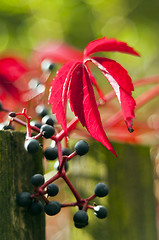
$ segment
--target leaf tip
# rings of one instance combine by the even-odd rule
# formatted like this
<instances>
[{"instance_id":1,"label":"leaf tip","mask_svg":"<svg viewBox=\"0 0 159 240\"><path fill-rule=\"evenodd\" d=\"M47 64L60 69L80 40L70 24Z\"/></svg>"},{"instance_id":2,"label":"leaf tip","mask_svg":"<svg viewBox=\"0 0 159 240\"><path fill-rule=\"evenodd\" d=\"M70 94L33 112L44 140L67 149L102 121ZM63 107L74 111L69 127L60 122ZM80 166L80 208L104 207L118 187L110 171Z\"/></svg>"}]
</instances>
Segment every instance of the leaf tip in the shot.
<instances>
[{"instance_id":1,"label":"leaf tip","mask_svg":"<svg viewBox=\"0 0 159 240\"><path fill-rule=\"evenodd\" d=\"M133 126L133 122L132 118L130 118L126 120L126 124L129 132L131 133L134 132Z\"/></svg>"}]
</instances>

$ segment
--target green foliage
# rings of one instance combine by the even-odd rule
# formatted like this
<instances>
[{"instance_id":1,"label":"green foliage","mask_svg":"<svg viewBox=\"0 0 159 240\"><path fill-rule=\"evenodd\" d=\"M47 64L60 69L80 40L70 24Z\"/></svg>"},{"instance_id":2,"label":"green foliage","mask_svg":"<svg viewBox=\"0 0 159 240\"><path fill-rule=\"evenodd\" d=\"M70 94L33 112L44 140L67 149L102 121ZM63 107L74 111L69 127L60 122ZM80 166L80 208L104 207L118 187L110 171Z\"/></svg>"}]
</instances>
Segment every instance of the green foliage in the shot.
<instances>
[{"instance_id":1,"label":"green foliage","mask_svg":"<svg viewBox=\"0 0 159 240\"><path fill-rule=\"evenodd\" d=\"M53 0L55 1L48 0L44 1L40 0L29 1L15 0L2 0L0 6L0 29L1 33L0 38L0 51L2 52L8 49L18 50L22 53L28 55L32 47L36 45L39 42L50 39L57 40L63 40L79 48L84 48L88 42L96 38L104 36L110 37L114 37L123 41L129 42L135 49L138 49L142 56L141 60L128 59L127 56L115 54L117 61L120 56L120 63L122 60L126 67L132 71L134 77L140 77L153 74L158 74L158 63L159 59L158 40L159 31L158 10L158 1L145 1L137 0L133 1L127 0L98 1L92 0ZM146 71L148 66L150 70ZM140 70L138 67L140 63Z\"/></svg>"}]
</instances>

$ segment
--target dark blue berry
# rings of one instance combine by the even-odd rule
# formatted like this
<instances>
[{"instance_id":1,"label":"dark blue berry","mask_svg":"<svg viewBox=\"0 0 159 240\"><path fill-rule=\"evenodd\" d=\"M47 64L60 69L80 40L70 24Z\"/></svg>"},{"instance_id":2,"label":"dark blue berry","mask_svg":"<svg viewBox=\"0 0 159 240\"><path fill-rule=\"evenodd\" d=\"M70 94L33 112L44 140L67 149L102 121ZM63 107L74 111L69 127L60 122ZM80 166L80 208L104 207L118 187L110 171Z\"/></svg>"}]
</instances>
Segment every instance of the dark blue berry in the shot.
<instances>
[{"instance_id":1,"label":"dark blue berry","mask_svg":"<svg viewBox=\"0 0 159 240\"><path fill-rule=\"evenodd\" d=\"M28 207L32 202L31 196L29 192L22 192L18 194L17 195L17 199L16 197L18 205L24 207Z\"/></svg>"},{"instance_id":2,"label":"dark blue berry","mask_svg":"<svg viewBox=\"0 0 159 240\"><path fill-rule=\"evenodd\" d=\"M55 129L51 126L47 124L45 124L41 126L40 131L42 133L42 137L43 136L46 138L50 138L54 135L55 131Z\"/></svg>"},{"instance_id":3,"label":"dark blue berry","mask_svg":"<svg viewBox=\"0 0 159 240\"><path fill-rule=\"evenodd\" d=\"M74 226L77 228L83 228L87 225L88 225L88 223L86 224L78 223L74 222Z\"/></svg>"},{"instance_id":4,"label":"dark blue berry","mask_svg":"<svg viewBox=\"0 0 159 240\"><path fill-rule=\"evenodd\" d=\"M106 184L102 183L98 183L96 186L94 191L96 196L101 197L102 197L106 196L109 192L109 190Z\"/></svg>"},{"instance_id":5,"label":"dark blue berry","mask_svg":"<svg viewBox=\"0 0 159 240\"><path fill-rule=\"evenodd\" d=\"M25 141L24 146L25 150L32 154L38 151L40 148L39 142L35 139L29 139Z\"/></svg>"},{"instance_id":6,"label":"dark blue berry","mask_svg":"<svg viewBox=\"0 0 159 240\"><path fill-rule=\"evenodd\" d=\"M107 209L103 206L99 206L101 205L94 207L94 213L98 218L102 219L106 217L107 217Z\"/></svg>"},{"instance_id":7,"label":"dark blue berry","mask_svg":"<svg viewBox=\"0 0 159 240\"><path fill-rule=\"evenodd\" d=\"M74 222L75 226L79 228L80 227L86 227L84 226L88 225L88 215L84 210L80 210L76 212L73 217Z\"/></svg>"},{"instance_id":8,"label":"dark blue berry","mask_svg":"<svg viewBox=\"0 0 159 240\"><path fill-rule=\"evenodd\" d=\"M29 213L34 216L39 215L43 210L43 203L42 205L41 201L33 201L28 210Z\"/></svg>"},{"instance_id":9,"label":"dark blue berry","mask_svg":"<svg viewBox=\"0 0 159 240\"><path fill-rule=\"evenodd\" d=\"M56 196L58 194L59 190L58 186L56 184L52 183L48 185L47 188L47 192L49 196Z\"/></svg>"},{"instance_id":10,"label":"dark blue berry","mask_svg":"<svg viewBox=\"0 0 159 240\"><path fill-rule=\"evenodd\" d=\"M44 184L45 180L43 175L39 174L36 174L31 177L31 182L34 186L38 187Z\"/></svg>"},{"instance_id":11,"label":"dark blue berry","mask_svg":"<svg viewBox=\"0 0 159 240\"><path fill-rule=\"evenodd\" d=\"M69 156L71 154L71 150L68 148L63 148L62 151L62 155L65 156Z\"/></svg>"},{"instance_id":12,"label":"dark blue berry","mask_svg":"<svg viewBox=\"0 0 159 240\"><path fill-rule=\"evenodd\" d=\"M55 215L60 212L61 208L61 206L59 202L55 201L52 201L50 202L44 206L44 209L45 213L51 216Z\"/></svg>"},{"instance_id":13,"label":"dark blue berry","mask_svg":"<svg viewBox=\"0 0 159 240\"><path fill-rule=\"evenodd\" d=\"M76 143L74 148L77 154L81 156L86 154L89 150L89 146L88 143L82 140L81 140Z\"/></svg>"},{"instance_id":14,"label":"dark blue berry","mask_svg":"<svg viewBox=\"0 0 159 240\"><path fill-rule=\"evenodd\" d=\"M48 114L48 109L43 105L38 105L35 109L36 113L41 117L43 117Z\"/></svg>"},{"instance_id":15,"label":"dark blue berry","mask_svg":"<svg viewBox=\"0 0 159 240\"><path fill-rule=\"evenodd\" d=\"M65 172L67 172L68 171L69 165L67 161L66 160L64 164ZM54 169L57 170L59 170L59 161L57 160L54 165Z\"/></svg>"},{"instance_id":16,"label":"dark blue berry","mask_svg":"<svg viewBox=\"0 0 159 240\"><path fill-rule=\"evenodd\" d=\"M3 128L5 130L14 130L14 127L11 125L4 125Z\"/></svg>"},{"instance_id":17,"label":"dark blue berry","mask_svg":"<svg viewBox=\"0 0 159 240\"><path fill-rule=\"evenodd\" d=\"M42 125L40 122L35 121L31 121L30 124L32 126L34 126L40 129Z\"/></svg>"},{"instance_id":18,"label":"dark blue berry","mask_svg":"<svg viewBox=\"0 0 159 240\"><path fill-rule=\"evenodd\" d=\"M48 147L46 150L45 148L44 155L47 160L55 160L58 156L58 154L57 147L51 148L53 147Z\"/></svg>"},{"instance_id":19,"label":"dark blue berry","mask_svg":"<svg viewBox=\"0 0 159 240\"><path fill-rule=\"evenodd\" d=\"M16 117L16 113L14 112L10 112L9 115L11 117Z\"/></svg>"},{"instance_id":20,"label":"dark blue berry","mask_svg":"<svg viewBox=\"0 0 159 240\"><path fill-rule=\"evenodd\" d=\"M54 69L55 65L56 64L52 63L52 61L48 59L44 59L41 63L41 67L42 71L45 71L43 72L48 71L52 71Z\"/></svg>"},{"instance_id":21,"label":"dark blue berry","mask_svg":"<svg viewBox=\"0 0 159 240\"><path fill-rule=\"evenodd\" d=\"M51 126L54 126L55 121L54 121L53 117L49 115L45 115L42 119L42 124L47 124Z\"/></svg>"}]
</instances>

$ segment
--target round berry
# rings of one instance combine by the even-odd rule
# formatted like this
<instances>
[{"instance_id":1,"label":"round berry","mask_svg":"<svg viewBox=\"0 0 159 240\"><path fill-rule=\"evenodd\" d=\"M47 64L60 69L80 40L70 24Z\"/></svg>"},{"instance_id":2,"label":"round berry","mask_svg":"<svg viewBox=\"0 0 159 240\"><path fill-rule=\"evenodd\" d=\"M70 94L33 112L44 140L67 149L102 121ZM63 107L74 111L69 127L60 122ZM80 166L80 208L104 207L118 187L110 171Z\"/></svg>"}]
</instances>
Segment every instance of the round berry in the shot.
<instances>
[{"instance_id":1,"label":"round berry","mask_svg":"<svg viewBox=\"0 0 159 240\"><path fill-rule=\"evenodd\" d=\"M106 196L109 192L109 190L106 184L102 183L98 183L96 186L94 191L96 196L101 197L102 197Z\"/></svg>"},{"instance_id":2,"label":"round berry","mask_svg":"<svg viewBox=\"0 0 159 240\"><path fill-rule=\"evenodd\" d=\"M35 121L31 121L30 124L32 126L34 126L40 129L42 125L40 122Z\"/></svg>"},{"instance_id":3,"label":"round berry","mask_svg":"<svg viewBox=\"0 0 159 240\"><path fill-rule=\"evenodd\" d=\"M43 210L43 203L42 205L41 201L33 201L28 210L30 214L35 216L40 214Z\"/></svg>"},{"instance_id":4,"label":"round berry","mask_svg":"<svg viewBox=\"0 0 159 240\"><path fill-rule=\"evenodd\" d=\"M87 225L88 225L88 223L86 224L78 223L74 222L74 226L77 228L83 228Z\"/></svg>"},{"instance_id":5,"label":"round berry","mask_svg":"<svg viewBox=\"0 0 159 240\"><path fill-rule=\"evenodd\" d=\"M89 146L88 143L82 140L81 140L76 143L74 148L77 154L81 156L86 154L89 150Z\"/></svg>"},{"instance_id":6,"label":"round berry","mask_svg":"<svg viewBox=\"0 0 159 240\"><path fill-rule=\"evenodd\" d=\"M49 115L45 115L42 119L42 124L47 124L51 126L54 126L55 121L54 121L53 117Z\"/></svg>"},{"instance_id":7,"label":"round berry","mask_svg":"<svg viewBox=\"0 0 159 240\"><path fill-rule=\"evenodd\" d=\"M32 154L38 151L40 148L39 142L35 139L29 139L25 141L24 146L25 150Z\"/></svg>"},{"instance_id":8,"label":"round berry","mask_svg":"<svg viewBox=\"0 0 159 240\"><path fill-rule=\"evenodd\" d=\"M48 185L47 188L47 192L49 196L56 196L58 194L59 190L58 186L56 184L52 183Z\"/></svg>"},{"instance_id":9,"label":"round berry","mask_svg":"<svg viewBox=\"0 0 159 240\"><path fill-rule=\"evenodd\" d=\"M47 124L45 124L41 126L40 131L45 138L51 138L54 134L55 133L55 129L51 126Z\"/></svg>"},{"instance_id":10,"label":"round berry","mask_svg":"<svg viewBox=\"0 0 159 240\"><path fill-rule=\"evenodd\" d=\"M54 69L55 65L55 64L51 62L52 61L48 59L44 59L41 63L41 70L45 72L46 71L52 71Z\"/></svg>"},{"instance_id":11,"label":"round berry","mask_svg":"<svg viewBox=\"0 0 159 240\"><path fill-rule=\"evenodd\" d=\"M4 125L3 128L5 130L14 130L14 127L11 125Z\"/></svg>"},{"instance_id":12,"label":"round berry","mask_svg":"<svg viewBox=\"0 0 159 240\"><path fill-rule=\"evenodd\" d=\"M62 151L62 155L65 156L69 156L71 154L71 150L68 148L63 148Z\"/></svg>"},{"instance_id":13,"label":"round berry","mask_svg":"<svg viewBox=\"0 0 159 240\"><path fill-rule=\"evenodd\" d=\"M99 206L94 207L94 213L98 218L102 219L106 217L107 217L107 209L103 206L99 205Z\"/></svg>"},{"instance_id":14,"label":"round berry","mask_svg":"<svg viewBox=\"0 0 159 240\"><path fill-rule=\"evenodd\" d=\"M59 161L57 160L54 165L54 169L58 171L59 169ZM67 172L68 171L69 165L67 161L66 160L64 164L65 172Z\"/></svg>"},{"instance_id":15,"label":"round berry","mask_svg":"<svg viewBox=\"0 0 159 240\"><path fill-rule=\"evenodd\" d=\"M35 78L32 78L28 83L29 88L32 89L36 89L40 84L39 80Z\"/></svg>"},{"instance_id":16,"label":"round berry","mask_svg":"<svg viewBox=\"0 0 159 240\"><path fill-rule=\"evenodd\" d=\"M45 213L51 216L55 215L60 212L61 208L61 206L59 202L55 201L52 201L50 202L44 206L44 209Z\"/></svg>"},{"instance_id":17,"label":"round berry","mask_svg":"<svg viewBox=\"0 0 159 240\"><path fill-rule=\"evenodd\" d=\"M38 187L44 184L45 180L43 175L39 174L36 174L31 177L31 182L34 186Z\"/></svg>"},{"instance_id":18,"label":"round berry","mask_svg":"<svg viewBox=\"0 0 159 240\"><path fill-rule=\"evenodd\" d=\"M88 225L88 215L84 210L80 210L76 212L73 217L74 222L76 227L80 226L83 227L87 225Z\"/></svg>"},{"instance_id":19,"label":"round berry","mask_svg":"<svg viewBox=\"0 0 159 240\"><path fill-rule=\"evenodd\" d=\"M43 117L48 114L48 109L43 105L38 105L35 109L36 113L41 117Z\"/></svg>"},{"instance_id":20,"label":"round berry","mask_svg":"<svg viewBox=\"0 0 159 240\"><path fill-rule=\"evenodd\" d=\"M14 112L10 112L9 115L11 117L16 117L16 113Z\"/></svg>"},{"instance_id":21,"label":"round berry","mask_svg":"<svg viewBox=\"0 0 159 240\"><path fill-rule=\"evenodd\" d=\"M31 196L29 192L22 192L18 194L16 200L17 198L17 201L18 205L24 207L28 207L32 202Z\"/></svg>"},{"instance_id":22,"label":"round berry","mask_svg":"<svg viewBox=\"0 0 159 240\"><path fill-rule=\"evenodd\" d=\"M45 148L44 155L47 160L55 160L58 156L58 154L57 147L51 148L53 147L48 147L46 150Z\"/></svg>"}]
</instances>

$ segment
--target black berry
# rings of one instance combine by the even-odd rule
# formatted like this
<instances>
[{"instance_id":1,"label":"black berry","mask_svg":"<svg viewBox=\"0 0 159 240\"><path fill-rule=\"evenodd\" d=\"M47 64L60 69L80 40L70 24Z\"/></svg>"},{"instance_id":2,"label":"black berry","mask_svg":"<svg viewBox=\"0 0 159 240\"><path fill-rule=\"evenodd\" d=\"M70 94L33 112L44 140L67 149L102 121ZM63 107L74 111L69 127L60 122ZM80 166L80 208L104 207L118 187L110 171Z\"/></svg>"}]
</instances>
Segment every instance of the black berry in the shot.
<instances>
[{"instance_id":1,"label":"black berry","mask_svg":"<svg viewBox=\"0 0 159 240\"><path fill-rule=\"evenodd\" d=\"M77 228L81 228L86 226L87 224L88 226L88 215L84 210L80 210L76 212L73 217L74 223Z\"/></svg>"},{"instance_id":2,"label":"black berry","mask_svg":"<svg viewBox=\"0 0 159 240\"><path fill-rule=\"evenodd\" d=\"M4 125L3 128L5 130L14 130L14 127L11 125Z\"/></svg>"},{"instance_id":3,"label":"black berry","mask_svg":"<svg viewBox=\"0 0 159 240\"><path fill-rule=\"evenodd\" d=\"M36 113L41 117L43 117L48 114L48 109L43 105L38 105L35 109Z\"/></svg>"},{"instance_id":4,"label":"black berry","mask_svg":"<svg viewBox=\"0 0 159 240\"><path fill-rule=\"evenodd\" d=\"M67 172L68 171L69 165L67 161L66 160L64 164L65 172ZM54 165L54 169L57 170L59 170L59 161L57 160Z\"/></svg>"},{"instance_id":5,"label":"black berry","mask_svg":"<svg viewBox=\"0 0 159 240\"><path fill-rule=\"evenodd\" d=\"M44 209L45 213L51 216L55 215L60 212L61 208L61 206L59 202L55 201L52 201L50 202L44 206Z\"/></svg>"},{"instance_id":6,"label":"black berry","mask_svg":"<svg viewBox=\"0 0 159 240\"><path fill-rule=\"evenodd\" d=\"M47 124L51 126L54 126L54 121L53 117L49 115L45 115L42 119L42 124Z\"/></svg>"},{"instance_id":7,"label":"black berry","mask_svg":"<svg viewBox=\"0 0 159 240\"><path fill-rule=\"evenodd\" d=\"M96 196L100 197L104 197L105 196L109 193L109 189L108 189L107 185L106 185L103 183L98 183L96 186L94 191Z\"/></svg>"},{"instance_id":8,"label":"black berry","mask_svg":"<svg viewBox=\"0 0 159 240\"><path fill-rule=\"evenodd\" d=\"M69 156L71 154L71 150L68 148L63 148L62 151L62 155L65 156Z\"/></svg>"},{"instance_id":9,"label":"black berry","mask_svg":"<svg viewBox=\"0 0 159 240\"><path fill-rule=\"evenodd\" d=\"M18 194L16 200L17 198L17 201L18 205L24 207L28 207L32 202L32 200L29 192L22 192Z\"/></svg>"},{"instance_id":10,"label":"black berry","mask_svg":"<svg viewBox=\"0 0 159 240\"><path fill-rule=\"evenodd\" d=\"M14 112L10 112L9 115L11 117L16 117L16 113Z\"/></svg>"},{"instance_id":11,"label":"black berry","mask_svg":"<svg viewBox=\"0 0 159 240\"><path fill-rule=\"evenodd\" d=\"M77 154L81 156L86 154L89 150L89 146L88 143L82 140L81 140L76 143L74 148Z\"/></svg>"},{"instance_id":12,"label":"black berry","mask_svg":"<svg viewBox=\"0 0 159 240\"><path fill-rule=\"evenodd\" d=\"M35 216L40 214L43 210L43 203L42 205L41 201L33 201L28 210L30 214Z\"/></svg>"},{"instance_id":13,"label":"black berry","mask_svg":"<svg viewBox=\"0 0 159 240\"><path fill-rule=\"evenodd\" d=\"M47 160L55 160L58 156L58 154L57 147L51 148L53 147L48 147L46 150L45 148L44 155Z\"/></svg>"},{"instance_id":14,"label":"black berry","mask_svg":"<svg viewBox=\"0 0 159 240\"><path fill-rule=\"evenodd\" d=\"M54 69L55 65L56 64L52 63L49 59L44 59L41 63L41 67L42 71L52 71Z\"/></svg>"},{"instance_id":15,"label":"black berry","mask_svg":"<svg viewBox=\"0 0 159 240\"><path fill-rule=\"evenodd\" d=\"M54 134L55 133L55 129L51 126L47 124L45 124L41 126L40 131L45 138L51 138Z\"/></svg>"},{"instance_id":16,"label":"black berry","mask_svg":"<svg viewBox=\"0 0 159 240\"><path fill-rule=\"evenodd\" d=\"M47 192L49 196L56 196L58 194L59 190L58 186L56 184L52 183L48 185L47 188Z\"/></svg>"},{"instance_id":17,"label":"black berry","mask_svg":"<svg viewBox=\"0 0 159 240\"><path fill-rule=\"evenodd\" d=\"M40 122L35 121L31 121L30 124L32 126L34 126L40 129L42 125Z\"/></svg>"},{"instance_id":18,"label":"black berry","mask_svg":"<svg viewBox=\"0 0 159 240\"><path fill-rule=\"evenodd\" d=\"M45 181L44 176L40 174L36 174L32 176L31 179L31 183L35 186L37 187L43 185Z\"/></svg>"},{"instance_id":19,"label":"black berry","mask_svg":"<svg viewBox=\"0 0 159 240\"><path fill-rule=\"evenodd\" d=\"M107 209L103 206L99 206L101 205L94 207L94 213L97 217L102 219L106 217L107 217Z\"/></svg>"},{"instance_id":20,"label":"black berry","mask_svg":"<svg viewBox=\"0 0 159 240\"><path fill-rule=\"evenodd\" d=\"M37 152L40 148L39 142L35 139L29 139L25 141L24 146L25 150L32 154L33 153Z\"/></svg>"}]
</instances>

